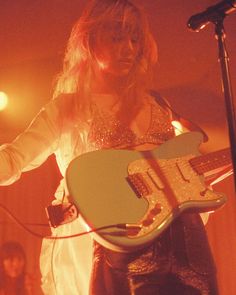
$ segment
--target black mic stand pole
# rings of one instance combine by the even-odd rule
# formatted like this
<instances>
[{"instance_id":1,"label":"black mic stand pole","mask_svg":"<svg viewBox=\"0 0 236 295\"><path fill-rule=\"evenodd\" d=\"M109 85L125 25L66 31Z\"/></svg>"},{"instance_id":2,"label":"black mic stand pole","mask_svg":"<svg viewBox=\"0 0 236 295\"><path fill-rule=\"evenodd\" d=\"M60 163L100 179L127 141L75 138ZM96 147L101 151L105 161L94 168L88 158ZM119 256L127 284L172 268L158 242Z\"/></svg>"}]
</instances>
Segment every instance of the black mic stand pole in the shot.
<instances>
[{"instance_id":1,"label":"black mic stand pole","mask_svg":"<svg viewBox=\"0 0 236 295\"><path fill-rule=\"evenodd\" d=\"M234 188L236 188L236 128L235 105L233 97L231 82L230 76L229 63L229 57L226 48L225 40L226 36L223 23L225 15L219 15L219 19L214 21L215 25L215 36L218 41L219 55L219 61L221 65L222 81L223 90L225 101L226 111L228 123L229 131L229 135L231 151L232 161L234 176Z\"/></svg>"}]
</instances>

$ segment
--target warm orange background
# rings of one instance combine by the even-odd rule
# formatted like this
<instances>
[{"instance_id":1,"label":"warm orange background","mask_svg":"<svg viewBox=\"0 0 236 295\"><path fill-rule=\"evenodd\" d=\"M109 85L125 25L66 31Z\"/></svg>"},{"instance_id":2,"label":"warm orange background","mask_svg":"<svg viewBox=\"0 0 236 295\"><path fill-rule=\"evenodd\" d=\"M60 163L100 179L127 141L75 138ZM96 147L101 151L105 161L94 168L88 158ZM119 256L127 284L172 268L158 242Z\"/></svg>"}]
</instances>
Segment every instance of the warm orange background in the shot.
<instances>
[{"instance_id":1,"label":"warm orange background","mask_svg":"<svg viewBox=\"0 0 236 295\"><path fill-rule=\"evenodd\" d=\"M53 79L61 67L61 62L66 42L73 24L81 13L85 0L64 0L38 1L15 0L2 2L0 12L0 91L8 92L10 100L9 106L4 112L0 112L0 144L11 140L28 125L31 119L51 97ZM209 142L201 146L202 152L209 152L229 146L227 122L224 98L221 88L221 73L218 61L218 53L217 42L214 36L214 25L210 24L205 29L198 33L189 32L185 24L190 16L204 10L211 5L216 4L216 1L204 0L193 1L185 0L173 0L169 1L159 0L138 0L146 9L148 14L152 31L158 43L159 53L159 61L155 78L155 86L171 103L179 113L200 125L209 135ZM53 193L60 177L53 156L42 167L31 172L25 173L20 181L9 187L0 187L0 204L3 204L24 222L33 223L47 223L44 208L51 202ZM228 197L228 202L223 208L211 215L207 228L212 249L217 264L220 295L234 295L236 291L236 284L234 276L236 272L236 206L233 176L216 185L214 189L225 193ZM27 252L29 269L39 279L38 259L41 241L20 228L4 211L0 209L0 243L11 238L19 240L24 245ZM236 12L225 18L226 42L230 60L230 67L233 92L235 93L236 73ZM30 226L33 230L45 234L49 232L46 227Z\"/></svg>"}]
</instances>

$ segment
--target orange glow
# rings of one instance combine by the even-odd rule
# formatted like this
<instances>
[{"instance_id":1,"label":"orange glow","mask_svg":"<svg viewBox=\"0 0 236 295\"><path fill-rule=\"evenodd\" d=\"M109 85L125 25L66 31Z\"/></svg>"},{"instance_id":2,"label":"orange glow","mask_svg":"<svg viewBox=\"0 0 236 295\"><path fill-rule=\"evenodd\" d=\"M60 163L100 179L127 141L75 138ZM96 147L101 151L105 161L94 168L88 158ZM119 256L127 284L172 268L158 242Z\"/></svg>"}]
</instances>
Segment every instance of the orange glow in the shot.
<instances>
[{"instance_id":1,"label":"orange glow","mask_svg":"<svg viewBox=\"0 0 236 295\"><path fill-rule=\"evenodd\" d=\"M104 62L100 61L98 61L98 66L99 64L100 69L105 69L107 66Z\"/></svg>"},{"instance_id":2,"label":"orange glow","mask_svg":"<svg viewBox=\"0 0 236 295\"><path fill-rule=\"evenodd\" d=\"M184 129L182 125L179 121L175 121L175 120L171 122L171 123L174 128L176 136L182 134L184 131Z\"/></svg>"},{"instance_id":3,"label":"orange glow","mask_svg":"<svg viewBox=\"0 0 236 295\"><path fill-rule=\"evenodd\" d=\"M0 111L4 110L6 107L8 103L8 97L6 93L4 92L0 92Z\"/></svg>"}]
</instances>

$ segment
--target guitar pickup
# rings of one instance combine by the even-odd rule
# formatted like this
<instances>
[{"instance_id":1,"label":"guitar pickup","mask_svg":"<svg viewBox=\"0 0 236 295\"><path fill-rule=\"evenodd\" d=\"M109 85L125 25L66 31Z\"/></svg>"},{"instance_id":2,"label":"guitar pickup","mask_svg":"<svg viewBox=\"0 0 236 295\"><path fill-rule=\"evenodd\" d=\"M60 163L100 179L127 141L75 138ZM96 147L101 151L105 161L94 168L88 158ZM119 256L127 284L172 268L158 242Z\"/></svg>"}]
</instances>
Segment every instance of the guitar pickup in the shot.
<instances>
[{"instance_id":1,"label":"guitar pickup","mask_svg":"<svg viewBox=\"0 0 236 295\"><path fill-rule=\"evenodd\" d=\"M133 190L137 196L139 198L147 196L151 194L152 193L151 189L145 180L141 173L133 173L135 174L130 174L126 179Z\"/></svg>"}]
</instances>

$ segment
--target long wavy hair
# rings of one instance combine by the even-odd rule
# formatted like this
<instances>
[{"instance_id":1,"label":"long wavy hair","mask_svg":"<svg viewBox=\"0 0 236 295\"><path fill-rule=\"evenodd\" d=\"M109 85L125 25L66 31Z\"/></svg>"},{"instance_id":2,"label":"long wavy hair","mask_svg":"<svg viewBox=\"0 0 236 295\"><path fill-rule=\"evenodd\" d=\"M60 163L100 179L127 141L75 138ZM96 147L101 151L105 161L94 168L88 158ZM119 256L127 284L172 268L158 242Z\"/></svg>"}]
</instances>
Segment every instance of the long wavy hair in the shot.
<instances>
[{"instance_id":1,"label":"long wavy hair","mask_svg":"<svg viewBox=\"0 0 236 295\"><path fill-rule=\"evenodd\" d=\"M68 41L63 64L63 70L57 77L53 96L54 98L63 93L77 93L77 109L81 114L85 114L89 110L91 94L91 84L94 79L94 66L97 62L96 53L94 49L94 45L99 37L102 29L108 24L118 20L123 24L122 27L129 27L129 30L134 30L138 32L139 36L139 51L136 63L128 75L126 84L123 89L121 95L125 101L126 109L129 109L129 105L136 106L143 95L150 86L150 82L152 79L152 69L157 60L157 47L153 37L150 31L146 15L141 8L129 0L90 0L82 15L74 26Z\"/></svg>"}]
</instances>

